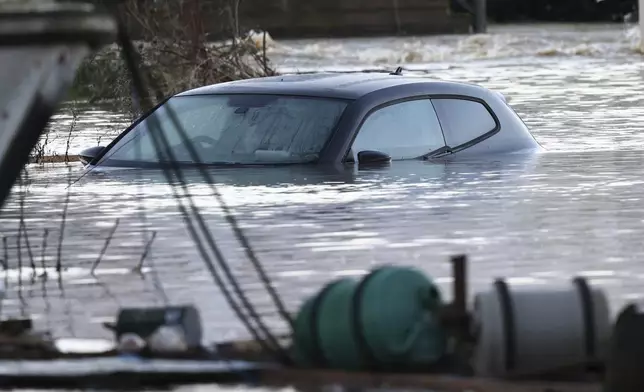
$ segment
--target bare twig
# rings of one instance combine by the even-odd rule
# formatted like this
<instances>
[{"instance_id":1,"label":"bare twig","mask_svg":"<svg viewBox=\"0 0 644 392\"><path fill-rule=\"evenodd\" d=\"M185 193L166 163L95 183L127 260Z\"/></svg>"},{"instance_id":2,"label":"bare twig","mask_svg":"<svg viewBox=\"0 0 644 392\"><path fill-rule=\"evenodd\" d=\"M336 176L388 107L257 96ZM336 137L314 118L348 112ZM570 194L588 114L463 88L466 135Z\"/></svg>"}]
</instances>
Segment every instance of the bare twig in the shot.
<instances>
[{"instance_id":1,"label":"bare twig","mask_svg":"<svg viewBox=\"0 0 644 392\"><path fill-rule=\"evenodd\" d=\"M43 138L38 141L32 152L30 160L31 162L43 164L43 157L47 155L47 149L49 142L49 129L44 132Z\"/></svg>"},{"instance_id":2,"label":"bare twig","mask_svg":"<svg viewBox=\"0 0 644 392\"><path fill-rule=\"evenodd\" d=\"M16 238L17 247L18 269L17 273L18 275L18 289L17 293L21 304L20 308L22 317L26 316L26 302L22 292L23 288L22 277L22 264L21 245L21 241L20 230Z\"/></svg>"},{"instance_id":3,"label":"bare twig","mask_svg":"<svg viewBox=\"0 0 644 392\"><path fill-rule=\"evenodd\" d=\"M19 178L19 187L20 191L19 204L19 223L17 237L16 241L17 245L18 266L19 270L19 277L22 273L22 242L21 244L23 230L24 220L24 204L26 196L26 191L24 187L24 179L22 173Z\"/></svg>"},{"instance_id":4,"label":"bare twig","mask_svg":"<svg viewBox=\"0 0 644 392\"><path fill-rule=\"evenodd\" d=\"M108 284L103 282L97 277L96 276L96 281L95 281L98 286L102 288L107 297L111 298L120 308L122 304L117 295L116 296L112 290L111 291Z\"/></svg>"},{"instance_id":5,"label":"bare twig","mask_svg":"<svg viewBox=\"0 0 644 392\"><path fill-rule=\"evenodd\" d=\"M71 186L68 185L66 195L61 221L60 232L57 253L56 266L56 270L60 277L62 267L62 248L63 244L65 227L67 216L68 207L69 203L71 190ZM71 181L71 168L68 168L68 181Z\"/></svg>"},{"instance_id":6,"label":"bare twig","mask_svg":"<svg viewBox=\"0 0 644 392\"><path fill-rule=\"evenodd\" d=\"M2 238L3 248L3 253L2 266L4 271L6 271L8 268L8 248L7 237L3 236Z\"/></svg>"},{"instance_id":7,"label":"bare twig","mask_svg":"<svg viewBox=\"0 0 644 392\"><path fill-rule=\"evenodd\" d=\"M117 230L119 223L120 219L116 219L115 223L110 232L98 257L94 263L91 269L91 274L93 275L94 274L96 269L100 263L107 250L116 230Z\"/></svg>"},{"instance_id":8,"label":"bare twig","mask_svg":"<svg viewBox=\"0 0 644 392\"><path fill-rule=\"evenodd\" d=\"M49 233L49 229L44 229L43 238L41 248L41 263L42 273L41 277L45 279L46 280L48 276L46 268L45 259L47 245L47 241Z\"/></svg>"},{"instance_id":9,"label":"bare twig","mask_svg":"<svg viewBox=\"0 0 644 392\"><path fill-rule=\"evenodd\" d=\"M20 216L19 220L18 237L18 251L20 255L22 253L21 244L21 233L24 233L25 239L25 245L26 245L31 267L34 275L35 275L35 264L31 247L30 245L28 233L25 221L25 211L24 207L27 193L27 189L29 181L28 172L26 169L24 172L25 177L24 181L28 184L26 186L21 175L20 179L21 195L19 201L19 212ZM19 256L19 261L21 265L21 256Z\"/></svg>"},{"instance_id":10,"label":"bare twig","mask_svg":"<svg viewBox=\"0 0 644 392\"><path fill-rule=\"evenodd\" d=\"M3 263L4 271L4 284L5 290L8 290L8 278L9 274L8 269L9 260L8 249L8 241L7 237L3 237L2 240L3 244L4 256L4 265ZM3 301L0 301L0 313L2 310L2 306Z\"/></svg>"},{"instance_id":11,"label":"bare twig","mask_svg":"<svg viewBox=\"0 0 644 392\"><path fill-rule=\"evenodd\" d=\"M60 297L64 304L66 318L69 322L67 325L69 331L72 337L76 337L76 332L74 327L73 318L71 315L71 309L70 302L67 298L63 283L62 274L59 273L57 279L58 283L58 287L60 291Z\"/></svg>"},{"instance_id":12,"label":"bare twig","mask_svg":"<svg viewBox=\"0 0 644 392\"><path fill-rule=\"evenodd\" d=\"M41 287L43 300L45 304L45 311L46 317L45 317L47 325L47 330L50 331L52 330L51 321L51 302L49 299L49 293L47 287L47 279L43 279L42 281L41 279Z\"/></svg>"},{"instance_id":13,"label":"bare twig","mask_svg":"<svg viewBox=\"0 0 644 392\"><path fill-rule=\"evenodd\" d=\"M146 258L149 253L152 244L156 237L157 232L153 230L151 237L148 241L141 256L140 260L138 264L133 270L134 272L141 273L142 271L143 265Z\"/></svg>"},{"instance_id":14,"label":"bare twig","mask_svg":"<svg viewBox=\"0 0 644 392\"><path fill-rule=\"evenodd\" d=\"M71 144L71 142L73 139L72 134L76 124L78 118L78 114L76 110L75 103L73 103L71 110L72 118L67 137L66 142L65 158L65 162L68 163L69 161L69 152Z\"/></svg>"},{"instance_id":15,"label":"bare twig","mask_svg":"<svg viewBox=\"0 0 644 392\"><path fill-rule=\"evenodd\" d=\"M22 262L21 241L21 231L19 230L17 235L16 238L16 245L17 247L16 252L18 264L18 283L19 289L22 285L22 267L23 269Z\"/></svg>"},{"instance_id":16,"label":"bare twig","mask_svg":"<svg viewBox=\"0 0 644 392\"><path fill-rule=\"evenodd\" d=\"M265 31L263 32L262 53L262 63L264 68L264 72L265 74L269 74L268 64L267 53L267 32Z\"/></svg>"},{"instance_id":17,"label":"bare twig","mask_svg":"<svg viewBox=\"0 0 644 392\"><path fill-rule=\"evenodd\" d=\"M36 278L36 268L29 238L27 227L25 221L25 211L24 207L29 184L29 172L24 169L24 181L22 175L20 178L21 195L19 201L20 207L19 214L20 214L18 231L17 242L17 246L19 269L19 286L21 286L22 278L22 249L21 244L22 234L24 234L25 243L32 271L31 282L29 289L29 296L33 298L33 284Z\"/></svg>"},{"instance_id":18,"label":"bare twig","mask_svg":"<svg viewBox=\"0 0 644 392\"><path fill-rule=\"evenodd\" d=\"M27 230L26 225L23 224L22 229L24 234L25 242L25 243L30 261L30 266L35 277L36 274L36 265L34 259L32 250L30 245L29 238Z\"/></svg>"},{"instance_id":19,"label":"bare twig","mask_svg":"<svg viewBox=\"0 0 644 392\"><path fill-rule=\"evenodd\" d=\"M167 295L158 276L158 272L154 265L153 259L150 259L149 263L151 264L150 269L151 272L153 285L156 291L160 295L164 305L168 305L169 300ZM138 265L134 267L132 271L140 275L145 280L145 276L143 273L143 265L149 253L152 243L156 237L157 232L153 230L151 238L147 242L140 260Z\"/></svg>"}]
</instances>

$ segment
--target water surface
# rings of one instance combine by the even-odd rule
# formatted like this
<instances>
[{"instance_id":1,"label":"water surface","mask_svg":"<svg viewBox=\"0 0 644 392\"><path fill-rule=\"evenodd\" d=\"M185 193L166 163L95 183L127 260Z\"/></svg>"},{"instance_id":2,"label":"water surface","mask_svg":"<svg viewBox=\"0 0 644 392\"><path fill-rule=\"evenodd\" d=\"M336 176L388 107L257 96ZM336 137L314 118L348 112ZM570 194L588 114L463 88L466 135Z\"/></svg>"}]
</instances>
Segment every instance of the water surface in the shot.
<instances>
[{"instance_id":1,"label":"water surface","mask_svg":"<svg viewBox=\"0 0 644 392\"><path fill-rule=\"evenodd\" d=\"M275 42L269 52L281 71L388 69L400 64L418 76L478 83L504 93L548 152L538 156L441 163L408 162L377 170L359 171L354 168L213 170L220 190L290 310L296 310L301 301L331 279L343 276L359 276L377 264L392 263L417 266L436 279L449 299L449 255L465 252L471 258L470 280L474 291L485 289L495 277L506 277L514 284L563 284L576 275L588 276L592 284L606 289L615 312L625 302L642 298L644 206L641 193L644 180L644 60L636 50L639 37L635 28L617 25L494 26L490 35ZM69 178L79 179L79 165L31 165L23 212L31 253L30 257L24 234L19 235L22 252L17 252L20 200L19 186L2 213L0 236L7 237L9 268L6 278L8 293L2 309L4 316L26 314L36 317L39 328L50 328L56 336L110 337L100 324L125 305L163 304L165 295L171 303L196 303L202 312L208 341L248 336L223 299L189 235L171 190L160 172L122 170L88 174L71 187L59 263L63 271L59 282L56 269L60 234ZM197 172L190 172L190 193L242 285L276 331L284 327L211 192ZM127 116L99 107L81 108L69 150L72 154L89 145L105 144L127 124ZM55 152L65 152L71 116L66 106L53 121L49 147ZM157 233L141 274L134 273L153 231ZM118 226L93 276L90 272L118 218ZM42 258L43 231L48 230L47 247ZM35 274L29 265L34 258Z\"/></svg>"}]
</instances>

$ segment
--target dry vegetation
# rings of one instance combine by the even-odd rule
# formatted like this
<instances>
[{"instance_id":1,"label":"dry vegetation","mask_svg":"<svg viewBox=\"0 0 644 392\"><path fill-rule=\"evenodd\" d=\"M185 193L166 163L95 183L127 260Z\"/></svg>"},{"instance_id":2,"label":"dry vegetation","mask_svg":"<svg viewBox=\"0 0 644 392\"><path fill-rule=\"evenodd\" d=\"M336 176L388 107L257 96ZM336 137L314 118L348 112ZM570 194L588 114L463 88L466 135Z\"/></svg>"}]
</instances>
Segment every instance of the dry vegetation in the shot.
<instances>
[{"instance_id":1,"label":"dry vegetation","mask_svg":"<svg viewBox=\"0 0 644 392\"><path fill-rule=\"evenodd\" d=\"M51 147L52 140L58 137L57 135L52 137L52 133L48 130L43 135L32 151L28 161L31 163L68 163L80 159L77 155L69 155L71 144L74 138L74 132L78 118L78 114L73 104L70 109L72 117L68 130L64 136L65 140L65 152L62 154L52 152Z\"/></svg>"},{"instance_id":2,"label":"dry vegetation","mask_svg":"<svg viewBox=\"0 0 644 392\"><path fill-rule=\"evenodd\" d=\"M126 0L120 6L145 67L165 96L203 85L276 74L267 58L265 44L249 38L238 16L239 0ZM107 100L115 104L118 110L136 115L131 99L130 77L116 45L111 45L89 57L80 67L71 93L73 99L94 103ZM68 161L69 148L62 158L47 152L49 137L46 133L32 154L32 162ZM71 130L67 136L74 137Z\"/></svg>"},{"instance_id":3,"label":"dry vegetation","mask_svg":"<svg viewBox=\"0 0 644 392\"><path fill-rule=\"evenodd\" d=\"M237 14L240 0L185 0L179 1L127 0L121 6L145 66L166 95L203 85L274 74L266 55L265 47L248 38L242 32ZM75 92L90 99L130 99L129 77L116 47L108 47L87 60L79 71Z\"/></svg>"},{"instance_id":4,"label":"dry vegetation","mask_svg":"<svg viewBox=\"0 0 644 392\"><path fill-rule=\"evenodd\" d=\"M131 25L139 27L141 39L150 44L141 46L147 64L166 92L175 92L197 86L273 74L266 57L266 50L253 41L242 36L237 15L240 0L229 0L217 2L199 0L164 2L158 7L151 7L144 1L131 0L125 3L126 14L132 21ZM216 43L211 41L210 37L221 39Z\"/></svg>"}]
</instances>

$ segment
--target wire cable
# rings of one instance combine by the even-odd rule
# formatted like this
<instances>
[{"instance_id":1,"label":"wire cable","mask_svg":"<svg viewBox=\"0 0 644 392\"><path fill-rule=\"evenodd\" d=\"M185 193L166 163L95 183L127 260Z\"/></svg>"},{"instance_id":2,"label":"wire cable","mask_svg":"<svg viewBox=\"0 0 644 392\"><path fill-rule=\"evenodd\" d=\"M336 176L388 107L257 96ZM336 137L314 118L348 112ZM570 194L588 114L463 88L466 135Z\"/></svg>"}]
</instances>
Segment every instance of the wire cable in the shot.
<instances>
[{"instance_id":1,"label":"wire cable","mask_svg":"<svg viewBox=\"0 0 644 392\"><path fill-rule=\"evenodd\" d=\"M150 116L151 126L158 130L158 132L150 132L160 162L164 162L164 154L168 155L171 171L163 165L163 171L170 184L189 231L208 269L230 305L252 335L267 351L275 353L282 362L290 363L290 357L262 321L252 305L248 300L233 276L221 253L199 213L187 188L187 184L170 148L169 143L160 124L155 116ZM260 338L259 334L245 316L228 291L221 277L212 262L194 226L172 179L172 173L176 176L194 215L203 236L215 255L220 266L229 280L235 292L257 326L265 335L270 344ZM122 54L131 74L134 85L139 92L139 97L146 107L150 107L149 98L144 87L142 75L140 75L136 65L136 52L123 26L123 22L116 9L115 15L119 27L118 40L122 48ZM183 138L189 142L180 124L175 120L175 126ZM241 235L243 245L248 243L235 223L237 235ZM254 262L259 263L251 249L246 247L247 254L252 254ZM214 190L216 189L210 176L206 175L206 179ZM261 278L270 284L264 272ZM228 221L237 222L229 217ZM173 116L172 110L168 110ZM226 213L230 213L226 207Z\"/></svg>"}]
</instances>

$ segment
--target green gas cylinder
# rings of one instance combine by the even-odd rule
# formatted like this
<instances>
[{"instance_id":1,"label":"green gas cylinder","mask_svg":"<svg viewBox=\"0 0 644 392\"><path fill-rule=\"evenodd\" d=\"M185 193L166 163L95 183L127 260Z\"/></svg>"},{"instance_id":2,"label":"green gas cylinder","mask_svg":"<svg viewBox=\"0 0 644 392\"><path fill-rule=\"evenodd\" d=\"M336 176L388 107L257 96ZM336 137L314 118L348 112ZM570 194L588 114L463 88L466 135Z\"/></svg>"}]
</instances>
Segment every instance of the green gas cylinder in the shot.
<instances>
[{"instance_id":1,"label":"green gas cylinder","mask_svg":"<svg viewBox=\"0 0 644 392\"><path fill-rule=\"evenodd\" d=\"M343 340L352 335L349 323L349 312L350 298L352 290L357 284L354 279L344 278L333 281L328 284L314 296L305 301L298 313L295 322L293 349L295 362L301 367L332 368L342 367L348 363L350 369L352 362L356 362L355 355L348 354L348 359L344 359L345 355L334 350L335 346L344 344Z\"/></svg>"},{"instance_id":2,"label":"green gas cylinder","mask_svg":"<svg viewBox=\"0 0 644 392\"><path fill-rule=\"evenodd\" d=\"M316 298L316 296L313 296L305 301L298 311L297 316L294 322L294 326L293 343L291 349L294 362L301 367L314 367L317 365L313 358L314 354L313 339L313 334L311 322L311 311Z\"/></svg>"},{"instance_id":3,"label":"green gas cylinder","mask_svg":"<svg viewBox=\"0 0 644 392\"><path fill-rule=\"evenodd\" d=\"M296 360L300 365L348 370L407 370L413 368L426 369L443 357L445 350L445 337L436 315L441 303L440 293L434 283L421 272L412 268L388 266L376 269L358 281L348 278L333 281L303 305L296 319L294 345Z\"/></svg>"},{"instance_id":4,"label":"green gas cylinder","mask_svg":"<svg viewBox=\"0 0 644 392\"><path fill-rule=\"evenodd\" d=\"M321 353L328 367L335 369L350 370L360 370L364 368L363 358L359 348L359 344L354 333L353 319L352 315L354 310L353 297L358 283L353 279L346 278L341 280L327 291L320 301L316 320L318 341Z\"/></svg>"},{"instance_id":5,"label":"green gas cylinder","mask_svg":"<svg viewBox=\"0 0 644 392\"><path fill-rule=\"evenodd\" d=\"M372 368L394 371L416 368L426 369L444 357L446 346L446 337L438 318L438 311L441 305L441 295L434 283L421 271L409 267L387 266L375 270L363 278L355 294L354 301L356 305L355 314L354 333L358 336L364 355L368 358Z\"/></svg>"}]
</instances>

